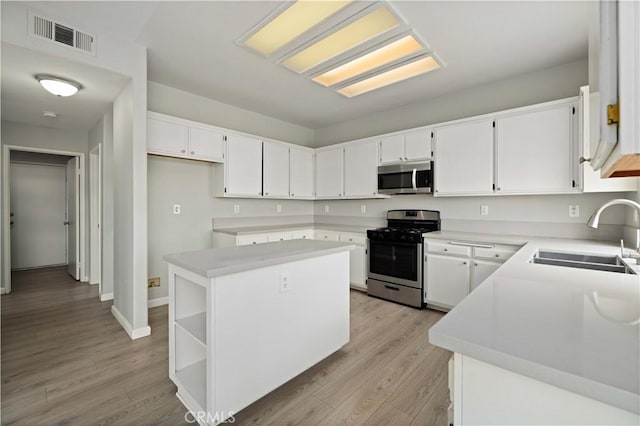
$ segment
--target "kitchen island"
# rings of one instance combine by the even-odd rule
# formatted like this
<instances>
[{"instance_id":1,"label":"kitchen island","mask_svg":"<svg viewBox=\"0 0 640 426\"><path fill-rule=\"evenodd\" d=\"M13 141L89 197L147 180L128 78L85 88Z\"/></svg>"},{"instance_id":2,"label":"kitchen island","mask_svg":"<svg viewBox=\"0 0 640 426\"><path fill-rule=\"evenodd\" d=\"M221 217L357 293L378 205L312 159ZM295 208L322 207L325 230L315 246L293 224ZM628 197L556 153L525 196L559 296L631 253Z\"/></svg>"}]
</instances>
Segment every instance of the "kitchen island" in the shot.
<instances>
[{"instance_id":1,"label":"kitchen island","mask_svg":"<svg viewBox=\"0 0 640 426\"><path fill-rule=\"evenodd\" d=\"M335 242L304 240L279 242L196 251L164 256L169 272L169 375L178 388L177 396L200 424L218 424L341 348L349 341L349 250L354 246Z\"/></svg>"},{"instance_id":2,"label":"kitchen island","mask_svg":"<svg viewBox=\"0 0 640 426\"><path fill-rule=\"evenodd\" d=\"M640 424L640 275L590 270L531 263L532 257L540 250L555 250L560 252L615 255L621 252L613 243L547 238L501 237L491 236L494 241L526 243L518 252L428 331L430 343L454 351L452 393L455 425L506 424ZM446 240L481 239L486 237L446 232L430 234L430 238L441 238ZM639 266L630 266L637 274Z\"/></svg>"}]
</instances>

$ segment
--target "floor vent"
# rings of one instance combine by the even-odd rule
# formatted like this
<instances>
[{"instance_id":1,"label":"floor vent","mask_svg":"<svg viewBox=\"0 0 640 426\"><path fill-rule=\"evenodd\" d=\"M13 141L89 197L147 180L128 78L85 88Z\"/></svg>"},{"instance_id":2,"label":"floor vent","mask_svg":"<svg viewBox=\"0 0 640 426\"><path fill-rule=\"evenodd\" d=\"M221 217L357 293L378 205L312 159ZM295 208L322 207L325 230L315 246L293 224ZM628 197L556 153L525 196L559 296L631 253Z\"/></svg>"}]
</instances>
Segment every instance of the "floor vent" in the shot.
<instances>
[{"instance_id":1,"label":"floor vent","mask_svg":"<svg viewBox=\"0 0 640 426\"><path fill-rule=\"evenodd\" d=\"M72 48L88 54L96 55L96 37L93 35L68 26L51 19L40 16L30 11L29 14L29 35L48 40L71 47Z\"/></svg>"}]
</instances>

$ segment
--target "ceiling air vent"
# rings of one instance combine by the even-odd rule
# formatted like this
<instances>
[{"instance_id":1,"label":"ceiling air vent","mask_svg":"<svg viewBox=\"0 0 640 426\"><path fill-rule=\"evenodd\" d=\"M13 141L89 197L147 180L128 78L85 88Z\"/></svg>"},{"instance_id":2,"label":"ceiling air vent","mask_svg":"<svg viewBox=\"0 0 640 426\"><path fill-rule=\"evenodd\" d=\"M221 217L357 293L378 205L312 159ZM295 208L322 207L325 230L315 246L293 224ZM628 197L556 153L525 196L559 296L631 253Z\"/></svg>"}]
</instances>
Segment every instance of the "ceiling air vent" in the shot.
<instances>
[{"instance_id":1,"label":"ceiling air vent","mask_svg":"<svg viewBox=\"0 0 640 426\"><path fill-rule=\"evenodd\" d=\"M29 34L32 36L45 39L68 46L72 48L92 55L96 55L96 37L90 34L60 23L54 20L37 15L29 11Z\"/></svg>"}]
</instances>

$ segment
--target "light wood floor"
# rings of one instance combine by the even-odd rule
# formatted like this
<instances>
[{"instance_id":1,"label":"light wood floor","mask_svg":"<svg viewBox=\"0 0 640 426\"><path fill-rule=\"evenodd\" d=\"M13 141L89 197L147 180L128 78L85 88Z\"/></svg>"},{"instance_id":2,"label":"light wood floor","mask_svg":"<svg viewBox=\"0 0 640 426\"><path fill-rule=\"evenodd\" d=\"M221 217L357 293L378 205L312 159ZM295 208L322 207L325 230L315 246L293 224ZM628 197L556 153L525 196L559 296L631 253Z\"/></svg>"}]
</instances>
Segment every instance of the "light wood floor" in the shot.
<instances>
[{"instance_id":1,"label":"light wood floor","mask_svg":"<svg viewBox=\"0 0 640 426\"><path fill-rule=\"evenodd\" d=\"M168 378L167 307L152 308L148 313L153 335L132 342L110 313L111 302L98 302L97 287L76 282L69 278L64 267L13 273L12 294L2 296L1 424L164 424L168 425L185 424L185 409L175 396L176 388ZM413 309L368 297L364 294L351 291L351 341L344 348L235 415L236 424L275 425L356 424L379 425L445 425L448 401L447 364L450 353L428 344L427 331L443 314L434 311Z\"/></svg>"}]
</instances>

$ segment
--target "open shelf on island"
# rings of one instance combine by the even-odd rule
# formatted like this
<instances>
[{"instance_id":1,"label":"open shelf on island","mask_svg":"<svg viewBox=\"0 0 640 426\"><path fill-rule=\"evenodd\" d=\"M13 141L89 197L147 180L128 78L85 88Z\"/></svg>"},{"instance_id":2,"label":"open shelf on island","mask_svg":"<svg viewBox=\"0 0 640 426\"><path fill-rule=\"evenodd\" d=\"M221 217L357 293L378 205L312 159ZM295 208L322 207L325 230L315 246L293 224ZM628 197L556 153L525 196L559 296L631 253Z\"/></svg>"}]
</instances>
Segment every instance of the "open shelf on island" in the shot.
<instances>
[{"instance_id":1,"label":"open shelf on island","mask_svg":"<svg viewBox=\"0 0 640 426\"><path fill-rule=\"evenodd\" d=\"M206 346L206 312L202 312L197 314L182 318L175 321L176 325L180 326L183 330L192 336L197 340L203 345Z\"/></svg>"},{"instance_id":2,"label":"open shelf on island","mask_svg":"<svg viewBox=\"0 0 640 426\"><path fill-rule=\"evenodd\" d=\"M176 371L176 375L178 379L189 394L195 401L199 405L202 410L206 410L206 359L202 360Z\"/></svg>"}]
</instances>

